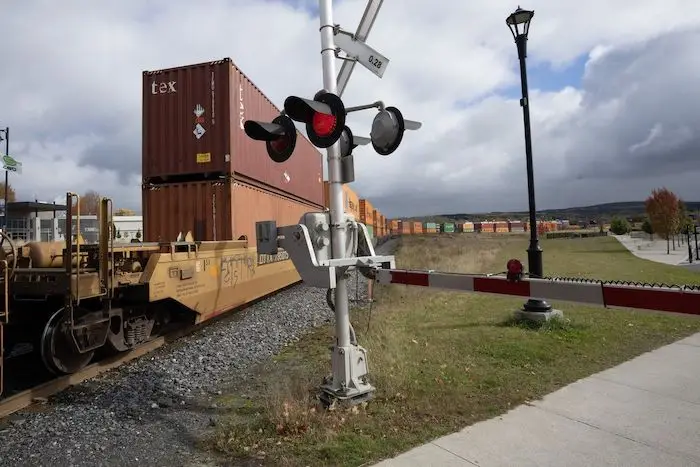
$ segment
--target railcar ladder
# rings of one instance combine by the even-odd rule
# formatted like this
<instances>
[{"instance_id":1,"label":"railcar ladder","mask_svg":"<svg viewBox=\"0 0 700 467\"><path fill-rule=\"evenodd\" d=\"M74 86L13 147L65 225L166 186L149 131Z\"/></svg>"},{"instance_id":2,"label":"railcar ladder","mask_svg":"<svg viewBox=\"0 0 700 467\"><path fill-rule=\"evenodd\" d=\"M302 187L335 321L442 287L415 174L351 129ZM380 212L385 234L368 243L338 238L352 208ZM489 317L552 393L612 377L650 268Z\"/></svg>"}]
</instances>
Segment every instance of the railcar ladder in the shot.
<instances>
[{"instance_id":1,"label":"railcar ladder","mask_svg":"<svg viewBox=\"0 0 700 467\"><path fill-rule=\"evenodd\" d=\"M75 314L75 308L79 307L81 299L80 292L80 237L80 196L72 192L67 192L66 217L66 253L64 261L67 283L65 306L69 313L72 339L76 347L81 353L88 352L102 346L107 336L106 326L103 336L91 344L82 345L77 335L77 331L87 327L109 322L108 306L105 306L101 317L91 318L87 321L76 323ZM76 264L74 269L73 262L73 241L72 234L73 198L76 198ZM104 263L104 259L110 257L104 247L108 245L104 240L104 232L100 232L100 248L99 269ZM106 213L110 212L111 202L108 198L102 198L100 202L100 214L104 214L101 221L107 220ZM109 280L105 280L100 287L101 296L108 295L110 286ZM109 269L99 272L101 278L109 276ZM75 286L73 280L73 275L75 275Z\"/></svg>"}]
</instances>

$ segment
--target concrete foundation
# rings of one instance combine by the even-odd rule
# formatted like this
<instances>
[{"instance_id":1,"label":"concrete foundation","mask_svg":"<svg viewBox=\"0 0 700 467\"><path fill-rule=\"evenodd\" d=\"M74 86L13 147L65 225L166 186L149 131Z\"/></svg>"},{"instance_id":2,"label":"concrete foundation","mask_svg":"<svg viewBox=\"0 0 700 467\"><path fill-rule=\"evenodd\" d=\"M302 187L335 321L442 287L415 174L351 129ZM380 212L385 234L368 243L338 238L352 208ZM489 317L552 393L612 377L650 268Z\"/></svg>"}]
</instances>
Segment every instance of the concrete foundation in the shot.
<instances>
[{"instance_id":1,"label":"concrete foundation","mask_svg":"<svg viewBox=\"0 0 700 467\"><path fill-rule=\"evenodd\" d=\"M548 321L554 318L563 318L563 311L556 309L552 309L546 312L537 312L527 311L520 309L515 311L515 316L516 320L521 321L528 321L532 322L541 323Z\"/></svg>"}]
</instances>

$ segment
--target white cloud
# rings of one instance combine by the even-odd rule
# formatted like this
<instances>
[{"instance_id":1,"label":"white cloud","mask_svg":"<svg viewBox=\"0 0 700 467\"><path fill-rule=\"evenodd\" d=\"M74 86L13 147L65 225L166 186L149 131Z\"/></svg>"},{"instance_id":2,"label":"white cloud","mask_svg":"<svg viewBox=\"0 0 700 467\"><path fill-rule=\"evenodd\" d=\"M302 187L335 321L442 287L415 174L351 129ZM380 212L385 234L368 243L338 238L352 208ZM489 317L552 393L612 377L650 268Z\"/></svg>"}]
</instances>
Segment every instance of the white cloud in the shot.
<instances>
[{"instance_id":1,"label":"white cloud","mask_svg":"<svg viewBox=\"0 0 700 467\"><path fill-rule=\"evenodd\" d=\"M24 163L24 174L10 179L22 197L51 199L67 190L95 189L114 198L116 206L140 207L141 71L230 57L280 108L287 94L311 96L322 87L318 19L311 12L317 3L307 0L291 2L244 0L113 2L25 0L0 18L0 27L8 41L3 50L4 71L0 78L0 126L11 126L11 153ZM699 169L685 163L698 145L695 84L700 70L694 59L699 42L700 11L691 0L556 2L533 1L525 6L536 10L527 51L530 68L545 63L558 70L582 55L589 57L582 87L540 92L531 76L531 110L538 208L640 198L662 181L686 198L700 198ZM406 133L402 146L389 157L378 156L369 146L356 149L356 189L389 215L522 208L527 207L522 114L517 98L498 94L505 88L519 86L515 46L504 19L515 5L483 0L471 2L404 0L384 3L368 42L392 60L382 81L358 65L344 96L348 106L380 100L400 108L406 118L423 121L421 130ZM353 33L364 9L365 0L335 1L335 21ZM372 112L362 112L348 117L355 135L369 135ZM648 139L647 145L632 153L628 149ZM658 126L658 140L649 135Z\"/></svg>"}]
</instances>

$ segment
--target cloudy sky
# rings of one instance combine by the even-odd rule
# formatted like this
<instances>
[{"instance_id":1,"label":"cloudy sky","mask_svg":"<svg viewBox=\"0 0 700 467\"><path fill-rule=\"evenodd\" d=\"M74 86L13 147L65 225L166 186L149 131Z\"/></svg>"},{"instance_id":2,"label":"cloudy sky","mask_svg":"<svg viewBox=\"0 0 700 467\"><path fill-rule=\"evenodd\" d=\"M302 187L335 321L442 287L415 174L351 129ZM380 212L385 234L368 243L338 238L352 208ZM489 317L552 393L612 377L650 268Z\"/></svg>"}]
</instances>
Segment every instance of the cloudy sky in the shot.
<instances>
[{"instance_id":1,"label":"cloudy sky","mask_svg":"<svg viewBox=\"0 0 700 467\"><path fill-rule=\"evenodd\" d=\"M317 3L312 0L97 1L91 0L24 0L4 9L0 22L5 42L0 52L0 127L10 126L10 153L23 163L23 174L9 176L21 199L53 200L68 191L95 189L114 198L116 206L140 210L141 72L229 57L280 107L289 94L311 95L321 87ZM654 188L665 185L687 200L700 200L700 54L700 11L695 0L531 1L520 6L536 10L529 37L528 62L537 202L540 209L642 199ZM378 156L369 146L356 149L356 180L351 186L389 216L527 209L526 171L516 47L504 19L518 4L499 0L386 0L367 42L392 60L382 80L358 65L343 98L348 106L380 100L400 108L406 118L423 121L420 131L407 132L400 148L389 157ZM335 22L353 33L365 8L365 0L335 1ZM360 112L349 118L354 134L368 136L373 113Z\"/></svg>"}]
</instances>

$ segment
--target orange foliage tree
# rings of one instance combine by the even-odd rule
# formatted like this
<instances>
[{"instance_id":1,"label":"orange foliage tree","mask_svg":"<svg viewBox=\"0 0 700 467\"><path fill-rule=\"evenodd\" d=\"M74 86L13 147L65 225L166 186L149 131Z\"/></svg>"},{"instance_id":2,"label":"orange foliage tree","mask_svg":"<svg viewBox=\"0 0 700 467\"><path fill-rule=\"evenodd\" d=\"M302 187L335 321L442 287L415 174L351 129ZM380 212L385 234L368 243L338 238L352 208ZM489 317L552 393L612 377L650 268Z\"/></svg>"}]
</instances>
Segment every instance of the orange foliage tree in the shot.
<instances>
[{"instance_id":1,"label":"orange foliage tree","mask_svg":"<svg viewBox=\"0 0 700 467\"><path fill-rule=\"evenodd\" d=\"M7 199L8 203L11 202L15 202L16 200L16 195L15 191L12 186L8 184L8 188ZM4 200L5 194L5 186L4 182L0 182L0 199Z\"/></svg>"},{"instance_id":2,"label":"orange foliage tree","mask_svg":"<svg viewBox=\"0 0 700 467\"><path fill-rule=\"evenodd\" d=\"M679 198L672 192L663 186L662 188L653 190L651 195L647 199L645 203L645 207L654 232L667 240L667 254L670 254L670 237L677 231L679 220Z\"/></svg>"},{"instance_id":3,"label":"orange foliage tree","mask_svg":"<svg viewBox=\"0 0 700 467\"><path fill-rule=\"evenodd\" d=\"M93 190L89 190L80 196L80 215L97 215L99 211L99 204L101 195L97 192ZM76 206L75 199L73 202L74 209Z\"/></svg>"}]
</instances>

